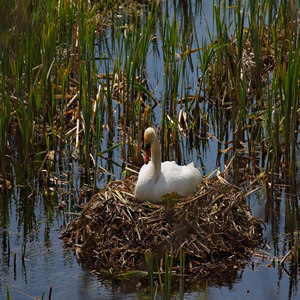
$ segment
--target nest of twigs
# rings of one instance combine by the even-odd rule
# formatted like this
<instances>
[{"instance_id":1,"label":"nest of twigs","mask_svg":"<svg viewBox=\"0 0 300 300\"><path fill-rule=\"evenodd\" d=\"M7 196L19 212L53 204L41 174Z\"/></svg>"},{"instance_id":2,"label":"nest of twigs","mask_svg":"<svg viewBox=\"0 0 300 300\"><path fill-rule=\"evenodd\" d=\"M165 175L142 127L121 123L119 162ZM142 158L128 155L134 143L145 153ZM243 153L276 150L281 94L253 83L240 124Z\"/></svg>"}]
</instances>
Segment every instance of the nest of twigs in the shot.
<instances>
[{"instance_id":1,"label":"nest of twigs","mask_svg":"<svg viewBox=\"0 0 300 300\"><path fill-rule=\"evenodd\" d=\"M225 265L244 261L252 255L254 248L260 245L262 241L262 235L261 222L252 216L249 207L244 204L243 194L239 188L231 185L220 176L207 180L203 180L197 193L181 200L174 195L168 196L163 204L138 203L132 194L137 177L132 176L120 181L111 182L104 190L95 194L77 219L71 221L62 235L66 245L73 248L79 261L90 267L97 272L104 273L108 270L114 274L131 270L145 269L145 253L151 249L154 259L160 261L165 255L166 251L173 254L174 271L179 264L179 253L185 253L185 274L197 272L198 275L205 276L217 269L224 268Z\"/></svg>"}]
</instances>

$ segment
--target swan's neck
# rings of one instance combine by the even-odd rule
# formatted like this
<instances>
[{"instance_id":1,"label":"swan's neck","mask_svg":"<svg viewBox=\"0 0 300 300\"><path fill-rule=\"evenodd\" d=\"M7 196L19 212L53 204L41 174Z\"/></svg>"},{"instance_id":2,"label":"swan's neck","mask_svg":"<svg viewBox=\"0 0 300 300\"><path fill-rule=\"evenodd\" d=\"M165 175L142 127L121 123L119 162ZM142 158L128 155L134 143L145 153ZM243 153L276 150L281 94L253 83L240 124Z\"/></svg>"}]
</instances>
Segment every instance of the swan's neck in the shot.
<instances>
[{"instance_id":1,"label":"swan's neck","mask_svg":"<svg viewBox=\"0 0 300 300\"><path fill-rule=\"evenodd\" d=\"M153 163L154 171L156 179L157 180L159 179L161 171L161 154L160 145L156 136L155 137L151 143L151 162Z\"/></svg>"}]
</instances>

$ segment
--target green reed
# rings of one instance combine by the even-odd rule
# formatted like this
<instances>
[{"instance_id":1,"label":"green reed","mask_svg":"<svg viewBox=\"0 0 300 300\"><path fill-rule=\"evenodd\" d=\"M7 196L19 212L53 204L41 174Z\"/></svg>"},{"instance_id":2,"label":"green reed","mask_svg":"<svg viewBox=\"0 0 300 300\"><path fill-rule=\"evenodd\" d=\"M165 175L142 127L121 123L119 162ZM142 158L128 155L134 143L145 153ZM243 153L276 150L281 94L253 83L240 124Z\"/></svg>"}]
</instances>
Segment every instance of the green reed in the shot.
<instances>
[{"instance_id":1,"label":"green reed","mask_svg":"<svg viewBox=\"0 0 300 300\"><path fill-rule=\"evenodd\" d=\"M133 164L135 159L135 148L132 141L136 139L137 135L144 129L142 117L142 102L151 105L152 96L145 85L146 79L146 75L145 71L147 58L150 46L153 40L156 29L157 16L157 6L152 5L148 14L145 12L142 16L137 15L132 17L132 26L116 27L114 33L116 37L116 45L113 41L113 49L116 49L117 55L115 66L115 71L122 84L123 92L120 100L122 103L122 117L121 122L124 133L123 138L123 155L130 156ZM128 148L126 153L127 146Z\"/></svg>"},{"instance_id":2,"label":"green reed","mask_svg":"<svg viewBox=\"0 0 300 300\"><path fill-rule=\"evenodd\" d=\"M33 123L43 130L42 141L47 150L59 148L60 160L66 139L65 135L67 127L65 115L71 84L70 77L78 79L79 119L83 118L84 140L83 154L85 158L86 170L90 170L90 160L91 144L94 140L101 141L101 136L93 129L94 125L98 128L104 124L103 102L100 98L100 105L95 105L97 82L95 75L98 71L95 65L95 44L97 39L102 40L100 35L96 37L96 12L103 9L103 5L89 6L84 0L77 3L70 1L60 1L58 7L55 1L49 0L45 2L38 1L36 6L22 7L15 0L13 8L26 11L30 18L25 18L26 24L24 32L20 35L17 30L12 32L14 46L10 50L10 56L16 58L8 67L3 76L14 79L18 101L15 102L19 128L22 138L24 158L32 151L37 137ZM130 156L134 164L135 148L132 141L145 129L145 123L151 124L151 109L153 96L145 84L147 79L145 71L147 59L150 47L156 36L159 4L148 7L149 13L132 16L132 25L126 28L119 26L116 31L117 43L121 44L114 71L123 82L123 116L124 132L129 132L126 136L129 149L125 156ZM177 66L176 57L178 26L174 18L172 26L166 23L168 33L166 40L168 51L167 72L173 77L166 83L167 89L171 91L171 105L168 104L168 114L176 116L176 98L180 73L186 67ZM110 82L106 81L105 90L109 90L106 109L110 135L114 129L113 103L114 83L115 77L110 77ZM22 48L17 52L17 44L20 39ZM181 64L186 65L186 55ZM163 121L167 115L163 113ZM104 62L99 61L99 67ZM18 24L19 28L24 24Z\"/></svg>"},{"instance_id":3,"label":"green reed","mask_svg":"<svg viewBox=\"0 0 300 300\"><path fill-rule=\"evenodd\" d=\"M8 134L8 132L12 118L11 111L9 96L5 89L5 78L3 70L1 70L0 75L2 79L1 90L2 105L0 107L0 168L2 175L3 173L4 187L5 191L6 189L6 168L7 166L5 162L7 161L5 158L7 142ZM0 64L0 67L4 65Z\"/></svg>"},{"instance_id":4,"label":"green reed","mask_svg":"<svg viewBox=\"0 0 300 300\"><path fill-rule=\"evenodd\" d=\"M6 299L9 300L11 299L11 296L10 296L8 284L6 282Z\"/></svg>"},{"instance_id":5,"label":"green reed","mask_svg":"<svg viewBox=\"0 0 300 300\"><path fill-rule=\"evenodd\" d=\"M65 70L63 66L63 68L59 70L59 76L61 80L61 88L62 92L61 97L61 101L60 120L60 134L59 153L59 159L61 162L62 158L63 146L63 142L65 139L65 120L64 115L66 103L66 92L68 85L68 78L69 72L69 68L68 66Z\"/></svg>"},{"instance_id":6,"label":"green reed","mask_svg":"<svg viewBox=\"0 0 300 300\"><path fill-rule=\"evenodd\" d=\"M93 126L92 127L94 139L95 139L94 156L96 158L100 152L103 133L104 114L105 112L105 103L103 97L101 97L101 89L102 87L99 83L99 86L96 99L97 100L95 114L94 113L95 119L95 125ZM94 176L94 180L93 187L95 190L97 182L97 177L95 172ZM98 164L98 160L99 159L95 159L95 170L97 170Z\"/></svg>"},{"instance_id":7,"label":"green reed","mask_svg":"<svg viewBox=\"0 0 300 300\"><path fill-rule=\"evenodd\" d=\"M261 149L264 164L264 157L267 157L267 167L274 167L274 163L279 163L282 153L284 154L285 165L291 167L291 163L295 161L295 145L297 138L294 133L296 128L299 91L296 78L299 78L299 51L297 29L296 11L292 4L288 5L266 1L247 1L243 4L239 0L234 7L227 5L227 1L215 1L214 9L215 36L210 35L210 44L203 43L199 55L200 59L199 63L202 74L200 78L200 89L198 97L202 95L207 99L212 98L215 105L215 111L221 110L224 105L230 105L232 110L231 121L233 133L233 153L240 153L241 143L247 141L248 151L254 167L256 165L254 153ZM274 56L274 66L267 79L265 55ZM247 54L253 54L253 61L249 66ZM236 169L239 170L239 159L236 155ZM233 32L232 37L228 37L228 28ZM280 147L280 141L284 141L284 145ZM227 14L230 9L234 14ZM263 151L267 145L268 151ZM283 42L288 39L290 43ZM202 117L205 111L201 111Z\"/></svg>"},{"instance_id":8,"label":"green reed","mask_svg":"<svg viewBox=\"0 0 300 300\"><path fill-rule=\"evenodd\" d=\"M110 143L112 143L113 133L114 128L113 115L113 107L114 109L113 102L113 97L114 87L116 75L116 70L115 66L111 75L108 63L107 65L106 63L106 75L105 79L106 79L105 83L106 83L104 88L106 100L106 106L107 120L109 131L109 135Z\"/></svg>"},{"instance_id":9,"label":"green reed","mask_svg":"<svg viewBox=\"0 0 300 300\"><path fill-rule=\"evenodd\" d=\"M293 168L291 164L295 164L296 156L295 147L297 139L297 129L296 127L298 118L297 109L298 111L299 93L299 80L300 70L299 51L300 49L298 40L298 44L296 49L296 53L294 57L292 57L293 50L291 45L289 51L289 63L286 70L283 69L282 75L283 77L283 88L284 104L282 108L284 115L284 128L285 148L285 152L287 163L290 167L290 171L294 174L295 170L295 165Z\"/></svg>"},{"instance_id":10,"label":"green reed","mask_svg":"<svg viewBox=\"0 0 300 300\"><path fill-rule=\"evenodd\" d=\"M180 290L180 299L184 299L184 275L185 271L184 273L185 267L185 254L182 250L181 248L180 253L180 288L179 286Z\"/></svg>"},{"instance_id":11,"label":"green reed","mask_svg":"<svg viewBox=\"0 0 300 300\"><path fill-rule=\"evenodd\" d=\"M233 132L234 152L241 150L240 143L247 141L249 153L254 158L252 151L267 148L267 165L281 160L281 151L289 166L295 158L297 115L299 92L297 77L299 73L299 39L297 35L296 9L291 3L285 6L283 2L265 1L236 1L236 6L229 5L228 1L215 1L213 10L214 30L209 32L210 41L206 42L193 31L187 36L184 29L188 24L179 23L177 18L178 8L174 9L173 18L167 5L164 13L161 4L141 7L146 13L128 15L125 22L115 17L112 31L114 39L106 45L103 32L97 30L99 16L107 13L112 2L89 4L85 1L59 1L37 1L35 5L25 6L24 2L11 1L9 7L12 16L1 29L1 112L6 118L1 118L1 156L6 151L7 121L16 121L21 138L24 161L28 159L38 140L46 149L58 149L61 154L66 140L65 133L68 125L64 114L72 88L78 92L80 126L84 129L84 141L81 148L87 173L91 166L89 155L99 153L106 118L112 141L117 122L121 125L123 132L123 158L131 158L134 164L137 148L132 141L141 140L141 133L153 120L152 107L156 102L148 88L146 69L150 50L160 38L163 49L164 66L161 129L162 153L166 156L170 155L169 144L178 145L179 139L177 114L179 109L187 112L187 120L196 135L204 137L207 131L207 122L226 136L225 129L220 130L220 123L229 121ZM201 70L200 89L194 101L187 98L189 50L192 37L197 41L199 59L198 63ZM252 52L254 65L249 67L254 75L250 78L256 87L254 96L248 94L249 75L244 64L244 55ZM271 53L274 60L274 65L267 88L262 57L265 52ZM228 119L222 110L223 105L231 106L233 114ZM100 69L106 69L106 78L102 83L96 76ZM213 105L203 106L201 102L203 98L210 99ZM100 59L95 57L95 43L99 43ZM35 126L43 131L42 138L35 133ZM181 148L177 146L174 151L177 157L181 156ZM99 83L103 89L96 100ZM178 96L186 98L179 105ZM121 113L116 117L115 108ZM283 147L279 147L280 141L284 141ZM117 11L115 5L111 16ZM123 91L117 95L116 88ZM11 29L9 36L5 30ZM7 89L12 93L6 94ZM233 32L231 37L228 32Z\"/></svg>"},{"instance_id":12,"label":"green reed","mask_svg":"<svg viewBox=\"0 0 300 300\"><path fill-rule=\"evenodd\" d=\"M143 33L140 37L138 42L136 51L135 56L135 62L134 67L137 68L137 73L139 80L133 87L138 90L137 99L137 104L136 109L132 112L137 115L136 123L137 125L136 132L138 133L143 129L141 125L142 121L141 110L142 94L146 94L150 99L149 103L151 104L152 96L150 92L145 87L144 81L146 80L146 75L145 73L147 58L152 41L155 39L155 34L157 25L157 21L158 5L154 6L153 2L151 8L149 15L143 17L142 22ZM133 131L132 138L135 138L135 132Z\"/></svg>"},{"instance_id":13,"label":"green reed","mask_svg":"<svg viewBox=\"0 0 300 300\"><path fill-rule=\"evenodd\" d=\"M34 132L34 126L43 126L44 132L44 144L47 140L48 147L56 148L56 136L60 131L60 148L62 147L63 135L65 124L63 115L67 97L66 96L69 91L69 81L70 73L78 74L78 59L75 54L77 37L74 33L79 26L80 18L74 18L79 15L79 10L88 12L86 20L89 25L93 15L81 0L77 5L72 1L61 1L58 8L57 1L49 0L45 2L38 1L33 5L25 5L25 2L10 1L11 17L5 27L10 31L10 36L2 35L6 38L1 39L1 49L7 49L7 52L1 52L2 83L9 89L16 100L10 102L11 109L15 114L22 140L22 151L25 163L29 154L33 150L33 146L36 142L36 138L40 139ZM94 50L94 40L88 45ZM86 35L92 39L87 31L80 36ZM2 95L1 100L6 99Z\"/></svg>"},{"instance_id":14,"label":"green reed","mask_svg":"<svg viewBox=\"0 0 300 300\"><path fill-rule=\"evenodd\" d=\"M173 262L175 258L173 253L170 254L166 252L164 258L163 256L163 261L164 265L163 270L160 269L159 262L153 256L151 250L150 250L145 253L145 261L148 274L150 293L151 299L156 299L157 291L154 292L154 281L157 276L160 289L165 299L170 299L171 295L172 282L173 268ZM181 250L176 260L179 264L180 279L179 283L180 299L183 299L184 295L184 284L185 262L185 253ZM154 271L154 265L156 265L157 272Z\"/></svg>"},{"instance_id":15,"label":"green reed","mask_svg":"<svg viewBox=\"0 0 300 300\"><path fill-rule=\"evenodd\" d=\"M245 99L245 79L242 74L242 64L241 60L243 43L244 13L240 14L241 3L238 3L233 13L237 13L235 24L231 21L228 15L227 1L215 1L214 6L213 15L215 22L216 35L210 45L216 44L216 50L213 58L213 62L210 62L211 74L209 79L212 83L211 87L210 96L216 101L218 111L225 105L231 105L232 114L231 119L233 138L232 144L233 146L233 176L235 184L239 177L239 164L240 160L237 154L241 146L241 142L243 142L245 133L243 129L245 125L246 115L247 111ZM234 36L238 36L237 41L238 53L235 52L235 45L232 41L232 38L228 36L229 29L232 29L233 24L236 26Z\"/></svg>"},{"instance_id":16,"label":"green reed","mask_svg":"<svg viewBox=\"0 0 300 300\"><path fill-rule=\"evenodd\" d=\"M299 75L299 38L297 34L297 27L296 16L286 7L281 4L278 8L278 12L276 16L277 22L271 21L272 28L270 31L270 43L274 49L274 59L275 67L273 73L271 86L268 90L268 95L266 125L268 129L268 138L270 142L268 154L268 165L273 173L275 166L278 168L280 162L283 158L284 166L288 168L292 175L295 171L295 144L297 140L296 126L297 124L297 115L299 96L299 85L298 81ZM283 41L286 39L290 41L288 44ZM280 36L281 31L284 36ZM273 7L274 11L277 8Z\"/></svg>"},{"instance_id":17,"label":"green reed","mask_svg":"<svg viewBox=\"0 0 300 300\"><path fill-rule=\"evenodd\" d=\"M214 58L215 61L213 67L220 69L218 70L213 69L213 73L215 73L216 79L215 77L216 84L212 87L214 88L213 95L218 99L220 98L221 88L227 88L230 98L231 96L231 85L230 70L232 73L231 63L228 57L228 47L227 43L228 35L227 31L228 29L226 18L226 1L218 1L216 4L214 0L213 18L215 22L216 34L216 41L217 45L216 51L216 55ZM225 69L224 62L228 68L228 73ZM225 77L225 82L223 82L223 77Z\"/></svg>"},{"instance_id":18,"label":"green reed","mask_svg":"<svg viewBox=\"0 0 300 300\"><path fill-rule=\"evenodd\" d=\"M86 169L88 181L90 177L90 143L91 125L93 105L96 96L95 91L96 77L95 52L95 35L96 23L95 18L87 9L87 3L82 3L79 9L79 46L80 51L79 55L80 59L79 64L79 95L80 111L82 111L84 126L84 154L85 168Z\"/></svg>"},{"instance_id":19,"label":"green reed","mask_svg":"<svg viewBox=\"0 0 300 300\"><path fill-rule=\"evenodd\" d=\"M179 81L182 68L182 60L177 57L180 41L178 26L178 22L176 18L176 11L175 9L173 19L170 18L168 10L164 13L160 11L159 28L160 38L162 42L164 62L164 77L163 81L164 85L164 92L162 105L161 132L161 137L162 157L164 158L169 156L169 149L168 145L171 144L170 137L171 129L177 125L177 97L179 85ZM171 117L174 123L170 122L167 116Z\"/></svg>"},{"instance_id":20,"label":"green reed","mask_svg":"<svg viewBox=\"0 0 300 300\"><path fill-rule=\"evenodd\" d=\"M154 282L153 265L153 259L152 252L150 251L145 253L145 260L148 273L149 284L150 288L150 295L151 299L154 299Z\"/></svg>"},{"instance_id":21,"label":"green reed","mask_svg":"<svg viewBox=\"0 0 300 300\"><path fill-rule=\"evenodd\" d=\"M254 52L255 70L256 95L257 101L259 101L261 97L261 92L262 86L261 79L262 79L261 75L261 71L262 67L261 62L262 51L265 22L267 7L268 7L266 1L260 1L257 0L253 1L249 1L250 14L249 18L250 30L250 36L252 44L253 52Z\"/></svg>"},{"instance_id":22,"label":"green reed","mask_svg":"<svg viewBox=\"0 0 300 300\"><path fill-rule=\"evenodd\" d=\"M44 126L49 122L51 130L52 135L53 143L56 144L56 137L58 128L56 128L55 121L56 114L59 113L58 108L58 104L56 96L57 91L52 84L52 82L57 83L58 79L58 72L56 69L56 46L57 36L59 28L56 18L55 6L53 2L49 1L46 4L48 17L46 18L44 23L41 19L41 23L42 24L38 24L40 28L41 32L41 36L37 36L41 41L41 47L40 45L41 53L41 65L40 80L42 91L42 97L43 101L42 106L42 116L45 121ZM38 15L39 16L42 20L42 15Z\"/></svg>"},{"instance_id":23,"label":"green reed","mask_svg":"<svg viewBox=\"0 0 300 300\"><path fill-rule=\"evenodd\" d=\"M165 258L165 278L164 291L166 298L166 299L170 299L171 285L172 268L173 266L173 255L170 255L170 257L166 251Z\"/></svg>"},{"instance_id":24,"label":"green reed","mask_svg":"<svg viewBox=\"0 0 300 300\"><path fill-rule=\"evenodd\" d=\"M271 169L271 174L273 175L276 152L274 148L275 141L273 141L274 138L279 137L279 126L278 109L275 109L275 104L276 106L273 96L273 92L274 91L269 88L270 84L268 84L267 95L267 104L265 118L266 133L267 149L267 170ZM272 86L275 86L274 82ZM276 145L278 145L277 142Z\"/></svg>"}]
</instances>

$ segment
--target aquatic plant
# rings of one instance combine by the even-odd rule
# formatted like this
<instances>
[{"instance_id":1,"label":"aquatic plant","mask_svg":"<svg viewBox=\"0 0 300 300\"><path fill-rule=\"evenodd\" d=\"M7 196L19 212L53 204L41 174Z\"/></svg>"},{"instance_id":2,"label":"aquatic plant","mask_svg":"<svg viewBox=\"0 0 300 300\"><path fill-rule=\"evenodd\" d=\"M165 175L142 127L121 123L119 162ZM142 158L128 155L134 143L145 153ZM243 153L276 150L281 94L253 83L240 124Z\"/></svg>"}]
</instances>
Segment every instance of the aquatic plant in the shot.
<instances>
[{"instance_id":1,"label":"aquatic plant","mask_svg":"<svg viewBox=\"0 0 300 300\"><path fill-rule=\"evenodd\" d=\"M213 1L213 26L204 34L198 30L193 17L195 7L202 2L197 0L194 7L189 1L185 7L180 0L174 7L164 2L141 4L134 3L132 8L125 8L120 1L20 1L0 2L0 189L26 182L31 186L33 195L37 188L33 173L39 174L39 185L60 187L59 176L68 176L69 191L73 188L74 167L65 167L71 163L82 166L86 174L80 180L79 188L86 182L93 183L93 191L115 177L127 176L142 164L142 134L145 128L156 122L163 142L162 152L165 159L190 160L192 154L197 164L205 168L205 156L210 155L211 139L217 143L216 165L227 170L233 183L259 182L266 192L268 206L279 206L278 195L272 194L269 185L278 184L278 173L287 183L294 179L298 165L297 154L299 115L299 15L296 1ZM297 210L296 202L292 200L286 206L286 225L290 238L285 247L295 247L294 235ZM153 53L163 61L157 85L149 70ZM32 212L35 201L31 201L19 218L30 224L23 235L29 234L34 220ZM80 197L71 198L68 209L81 200L84 193L79 191ZM170 275L166 282L161 281L162 290L170 291ZM52 201L51 192L45 191L45 201ZM124 195L114 192L112 196L124 201ZM29 164L34 160L40 166L30 169ZM26 247L26 239L22 249L24 258ZM11 161L19 162L12 170ZM13 144L15 136L21 144ZM166 268L172 266L170 256ZM121 174L115 175L116 165ZM126 213L131 214L130 208L126 207ZM152 284L151 295L155 294ZM199 79L197 88L196 72ZM279 247L274 250L279 255ZM151 284L151 268L149 274Z\"/></svg>"},{"instance_id":2,"label":"aquatic plant","mask_svg":"<svg viewBox=\"0 0 300 300\"><path fill-rule=\"evenodd\" d=\"M277 6L259 1L251 1L243 4L239 0L236 6L227 8L226 1L215 1L214 6L216 36L211 36L211 41L208 47L204 46L200 55L200 67L203 74L200 79L201 93L206 99L212 97L216 110L220 110L227 106L232 110L231 119L233 138L233 171L238 181L240 164L239 154L244 152L242 144L247 143L247 151L251 160L254 173L258 168L255 157L257 152L262 151L263 157L268 157L267 161L261 159L261 166L265 166L273 172L274 168L274 161L278 164L282 156L286 167L294 173L295 156L291 160L290 156L295 154L295 141L298 137L294 133L296 124L299 95L298 81L294 76L299 77L299 40L296 32L299 25L296 15L296 11L283 8L281 3ZM283 38L280 34L280 27L284 29L285 38L291 41L288 46L283 44ZM227 10L233 10L234 18L227 14ZM266 16L275 16L279 23L274 23L274 19ZM227 36L229 28L233 32L231 37ZM265 27L268 19L269 27ZM248 10L248 19L245 17ZM280 48L282 53L277 53ZM289 55L284 53L284 48ZM205 94L208 89L209 95ZM289 91L285 88L289 86ZM268 151L265 151L267 145ZM210 53L209 57L206 53Z\"/></svg>"}]
</instances>

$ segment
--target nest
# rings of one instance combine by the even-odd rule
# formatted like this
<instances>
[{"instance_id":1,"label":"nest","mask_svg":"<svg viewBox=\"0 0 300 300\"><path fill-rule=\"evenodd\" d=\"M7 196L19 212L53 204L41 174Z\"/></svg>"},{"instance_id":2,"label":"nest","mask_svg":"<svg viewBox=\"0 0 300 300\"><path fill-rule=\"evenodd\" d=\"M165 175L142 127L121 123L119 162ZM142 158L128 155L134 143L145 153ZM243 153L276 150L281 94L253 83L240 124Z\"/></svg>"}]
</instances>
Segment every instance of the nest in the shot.
<instances>
[{"instance_id":1,"label":"nest","mask_svg":"<svg viewBox=\"0 0 300 300\"><path fill-rule=\"evenodd\" d=\"M78 260L97 272L104 274L108 271L114 274L131 270L145 270L145 253L150 250L155 260L161 261L166 252L172 253L174 270L178 269L180 253L185 253L186 268L185 273L190 273L206 276L220 268L224 269L226 265L244 261L252 255L253 249L262 243L262 234L261 221L253 217L248 206L244 204L243 192L238 188L231 185L220 176L209 180L203 180L197 193L181 200L175 195L169 195L162 204L138 203L132 194L137 177L131 176L121 181L113 181L102 191L93 196L78 218L71 221L62 235L66 245L72 247L76 254Z\"/></svg>"}]
</instances>

